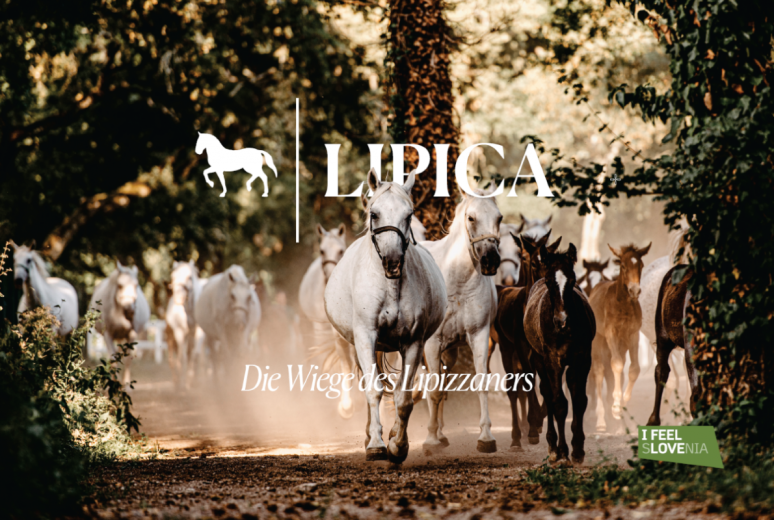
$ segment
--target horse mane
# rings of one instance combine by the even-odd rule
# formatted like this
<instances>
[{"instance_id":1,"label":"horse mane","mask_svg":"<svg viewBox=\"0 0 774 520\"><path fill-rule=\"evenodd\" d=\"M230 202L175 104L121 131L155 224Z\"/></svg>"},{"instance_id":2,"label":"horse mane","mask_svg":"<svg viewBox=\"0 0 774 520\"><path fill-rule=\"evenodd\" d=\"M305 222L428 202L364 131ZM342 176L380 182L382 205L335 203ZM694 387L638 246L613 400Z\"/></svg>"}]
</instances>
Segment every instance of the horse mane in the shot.
<instances>
[{"instance_id":1,"label":"horse mane","mask_svg":"<svg viewBox=\"0 0 774 520\"><path fill-rule=\"evenodd\" d=\"M369 212L375 201L385 193L389 191L396 194L409 203L413 212L414 205L413 200L406 190L399 185L397 185L400 189L394 191L390 189L396 184L393 182L384 182L377 189L369 201L366 211Z\"/></svg>"},{"instance_id":2,"label":"horse mane","mask_svg":"<svg viewBox=\"0 0 774 520\"><path fill-rule=\"evenodd\" d=\"M624 257L628 253L635 253L639 250L636 245L632 243L632 244L625 245L620 248L621 255L619 256ZM622 260L618 256L614 256L613 263L620 266Z\"/></svg>"},{"instance_id":3,"label":"horse mane","mask_svg":"<svg viewBox=\"0 0 774 520\"><path fill-rule=\"evenodd\" d=\"M688 258L691 254L691 250L690 245L687 240L687 234L689 227L686 219L683 217L679 222L679 229L672 230L669 234L669 260L672 266L684 263L688 263ZM683 251L679 258L677 258L680 251L681 248Z\"/></svg>"},{"instance_id":4,"label":"horse mane","mask_svg":"<svg viewBox=\"0 0 774 520\"><path fill-rule=\"evenodd\" d=\"M25 248L31 255L36 268L41 276L46 279L49 275L49 273L45 261L40 254L36 251L26 246L21 246L19 249Z\"/></svg>"}]
</instances>

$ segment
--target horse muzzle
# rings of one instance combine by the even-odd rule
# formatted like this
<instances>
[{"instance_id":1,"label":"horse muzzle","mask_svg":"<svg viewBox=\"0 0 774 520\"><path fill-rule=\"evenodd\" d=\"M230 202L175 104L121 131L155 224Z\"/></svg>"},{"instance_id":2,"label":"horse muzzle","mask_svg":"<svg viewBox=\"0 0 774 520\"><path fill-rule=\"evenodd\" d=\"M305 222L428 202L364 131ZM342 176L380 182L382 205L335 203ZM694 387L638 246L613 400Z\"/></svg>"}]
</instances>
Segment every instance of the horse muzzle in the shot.
<instances>
[{"instance_id":1,"label":"horse muzzle","mask_svg":"<svg viewBox=\"0 0 774 520\"><path fill-rule=\"evenodd\" d=\"M382 262L386 278L391 279L399 279L402 275L402 271L404 263L404 256L402 255L398 257L393 257L385 256L382 260Z\"/></svg>"},{"instance_id":2,"label":"horse muzzle","mask_svg":"<svg viewBox=\"0 0 774 520\"><path fill-rule=\"evenodd\" d=\"M567 326L567 315L565 312L561 312L561 313L554 315L553 320L554 325L556 329L560 331L564 330Z\"/></svg>"},{"instance_id":3,"label":"horse muzzle","mask_svg":"<svg viewBox=\"0 0 774 520\"><path fill-rule=\"evenodd\" d=\"M16 289L22 289L26 280L26 277L22 276L16 276L14 279L14 284Z\"/></svg>"},{"instance_id":4,"label":"horse muzzle","mask_svg":"<svg viewBox=\"0 0 774 520\"><path fill-rule=\"evenodd\" d=\"M641 293L641 288L639 284L629 284L627 287L629 295L632 299L638 299Z\"/></svg>"},{"instance_id":5,"label":"horse muzzle","mask_svg":"<svg viewBox=\"0 0 774 520\"><path fill-rule=\"evenodd\" d=\"M481 271L483 275L488 276L493 276L496 274L501 262L501 259L499 253L493 249L488 251L482 256L480 261L481 265Z\"/></svg>"}]
</instances>

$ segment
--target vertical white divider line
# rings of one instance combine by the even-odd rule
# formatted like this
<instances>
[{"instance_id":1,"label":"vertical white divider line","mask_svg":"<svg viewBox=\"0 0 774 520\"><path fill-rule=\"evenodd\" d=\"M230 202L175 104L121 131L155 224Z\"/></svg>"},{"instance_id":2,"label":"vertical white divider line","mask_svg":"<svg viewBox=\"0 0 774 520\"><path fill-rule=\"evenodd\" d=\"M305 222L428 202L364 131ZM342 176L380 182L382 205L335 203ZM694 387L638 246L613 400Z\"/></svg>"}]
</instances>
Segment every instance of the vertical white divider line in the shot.
<instances>
[{"instance_id":1,"label":"vertical white divider line","mask_svg":"<svg viewBox=\"0 0 774 520\"><path fill-rule=\"evenodd\" d=\"M300 169L299 160L299 98L296 98L296 202L296 243L299 243L300 239L299 232L299 173Z\"/></svg>"}]
</instances>

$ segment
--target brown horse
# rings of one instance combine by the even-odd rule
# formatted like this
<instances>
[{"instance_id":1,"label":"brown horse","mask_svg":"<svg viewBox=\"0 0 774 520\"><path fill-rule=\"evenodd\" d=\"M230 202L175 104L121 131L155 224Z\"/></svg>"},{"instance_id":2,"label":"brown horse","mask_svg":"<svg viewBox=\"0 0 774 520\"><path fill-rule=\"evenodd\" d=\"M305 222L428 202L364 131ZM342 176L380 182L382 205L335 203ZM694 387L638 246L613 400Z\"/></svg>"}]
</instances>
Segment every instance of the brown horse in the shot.
<instances>
[{"instance_id":1,"label":"brown horse","mask_svg":"<svg viewBox=\"0 0 774 520\"><path fill-rule=\"evenodd\" d=\"M532 348L532 365L536 367L540 378L540 389L547 407L548 421L547 438L551 460L568 458L569 451L565 437L565 423L568 411L568 403L562 388L562 377L567 367L567 382L571 396L573 409L572 432L572 460L577 463L582 463L585 457L584 445L583 418L587 406L586 385L591 363L591 345L596 332L594 314L584 294L576 284L574 265L577 260L575 245L571 244L565 253L549 253L544 245L539 252L541 268L545 275L543 279L536 282L530 292L524 314L524 332Z\"/></svg>"},{"instance_id":2,"label":"brown horse","mask_svg":"<svg viewBox=\"0 0 774 520\"><path fill-rule=\"evenodd\" d=\"M606 431L606 409L602 393L602 388L607 365L611 367L614 379L613 400L611 411L614 419L621 420L622 405L629 401L633 386L639 375L640 369L638 356L639 332L642 322L642 313L639 301L640 289L640 277L643 266L641 258L649 251L651 244L641 250L630 244L619 249L608 246L615 256L614 263L620 266L619 277L614 281L605 281L598 284L592 292L590 302L595 314L597 329L600 333L595 338L592 351L593 369L596 391L597 431ZM625 393L622 392L624 365L627 351L630 357L629 377Z\"/></svg>"},{"instance_id":3,"label":"brown horse","mask_svg":"<svg viewBox=\"0 0 774 520\"><path fill-rule=\"evenodd\" d=\"M590 296L592 290L602 281L610 281L610 278L605 276L604 271L608 266L609 263L609 259L604 262L598 261L591 261L583 260L582 264L586 271L581 278L578 279L578 284L587 296Z\"/></svg>"},{"instance_id":4,"label":"brown horse","mask_svg":"<svg viewBox=\"0 0 774 520\"><path fill-rule=\"evenodd\" d=\"M534 373L529 359L530 346L524 334L523 321L524 312L529 292L534 284L536 273L537 254L540 248L544 246L550 236L550 232L537 240L525 235L513 237L522 252L522 264L521 277L525 283L525 287L509 287L497 286L498 296L498 310L490 333L491 341L499 344L505 373ZM526 392L520 384L518 389L510 389L507 393L510 402L512 414L512 436L511 449L521 449L521 426L529 429L528 438L530 444L538 444L543 417L535 391ZM555 251L561 242L561 237L548 247L548 251ZM519 419L518 406L521 402L521 425ZM526 408L529 400L529 409Z\"/></svg>"},{"instance_id":5,"label":"brown horse","mask_svg":"<svg viewBox=\"0 0 774 520\"><path fill-rule=\"evenodd\" d=\"M658 364L655 371L656 391L654 409L648 421L648 426L657 426L661 424L660 411L663 390L668 378L670 370L668 362L672 350L676 348L684 348L686 368L691 389L690 408L695 415L697 376L693 363L693 350L692 345L687 336L683 323L686 308L690 299L690 293L687 287L689 281L693 274L687 265L681 264L670 269L664 277L659 290L655 322ZM674 272L680 270L686 270L685 274L680 282L674 285L672 281Z\"/></svg>"}]
</instances>

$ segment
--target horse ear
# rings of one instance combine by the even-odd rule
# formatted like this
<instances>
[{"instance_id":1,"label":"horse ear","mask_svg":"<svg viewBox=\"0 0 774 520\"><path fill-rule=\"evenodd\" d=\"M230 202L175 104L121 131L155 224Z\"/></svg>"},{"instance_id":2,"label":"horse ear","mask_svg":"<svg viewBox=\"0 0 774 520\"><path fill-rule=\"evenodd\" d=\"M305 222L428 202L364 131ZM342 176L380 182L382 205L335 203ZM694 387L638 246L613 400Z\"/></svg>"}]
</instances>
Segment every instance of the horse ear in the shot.
<instances>
[{"instance_id":1,"label":"horse ear","mask_svg":"<svg viewBox=\"0 0 774 520\"><path fill-rule=\"evenodd\" d=\"M327 231L318 223L316 226L316 230L317 234L321 237L324 237L327 233Z\"/></svg>"},{"instance_id":2,"label":"horse ear","mask_svg":"<svg viewBox=\"0 0 774 520\"><path fill-rule=\"evenodd\" d=\"M573 264L575 264L577 260L577 253L576 248L573 243L570 243L567 253L568 256L571 260Z\"/></svg>"},{"instance_id":3,"label":"horse ear","mask_svg":"<svg viewBox=\"0 0 774 520\"><path fill-rule=\"evenodd\" d=\"M19 247L12 239L11 241L10 239L9 244L15 252L16 251L17 251Z\"/></svg>"},{"instance_id":4,"label":"horse ear","mask_svg":"<svg viewBox=\"0 0 774 520\"><path fill-rule=\"evenodd\" d=\"M230 282L235 282L234 275L233 277L233 272L229 271L228 272L228 277Z\"/></svg>"},{"instance_id":5,"label":"horse ear","mask_svg":"<svg viewBox=\"0 0 774 520\"><path fill-rule=\"evenodd\" d=\"M541 264L546 257L547 259L548 251L546 247L545 244L542 244L539 249L539 253L537 259Z\"/></svg>"},{"instance_id":6,"label":"horse ear","mask_svg":"<svg viewBox=\"0 0 774 520\"><path fill-rule=\"evenodd\" d=\"M545 225L547 225L551 223L552 219L552 215L549 215L549 216L544 222Z\"/></svg>"},{"instance_id":7,"label":"horse ear","mask_svg":"<svg viewBox=\"0 0 774 520\"><path fill-rule=\"evenodd\" d=\"M28 246L30 250L35 250L36 248L36 241L37 240L33 239L28 242Z\"/></svg>"},{"instance_id":8,"label":"horse ear","mask_svg":"<svg viewBox=\"0 0 774 520\"><path fill-rule=\"evenodd\" d=\"M527 220L523 214L521 213L519 213L520 219L521 217L522 224L522 228L527 224Z\"/></svg>"},{"instance_id":9,"label":"horse ear","mask_svg":"<svg viewBox=\"0 0 774 520\"><path fill-rule=\"evenodd\" d=\"M609 243L607 244L611 252L618 258L622 257L621 256L621 254L620 250L617 250L611 246L610 247Z\"/></svg>"},{"instance_id":10,"label":"horse ear","mask_svg":"<svg viewBox=\"0 0 774 520\"><path fill-rule=\"evenodd\" d=\"M602 264L601 265L601 266L603 270L607 268L609 263L609 259Z\"/></svg>"},{"instance_id":11,"label":"horse ear","mask_svg":"<svg viewBox=\"0 0 774 520\"><path fill-rule=\"evenodd\" d=\"M116 269L120 271L123 267L123 266L120 261L121 260L116 260Z\"/></svg>"},{"instance_id":12,"label":"horse ear","mask_svg":"<svg viewBox=\"0 0 774 520\"><path fill-rule=\"evenodd\" d=\"M525 225L524 221L521 222L521 223L517 225L515 233L517 234L521 233Z\"/></svg>"},{"instance_id":13,"label":"horse ear","mask_svg":"<svg viewBox=\"0 0 774 520\"><path fill-rule=\"evenodd\" d=\"M410 194L413 186L415 182L415 179L417 172L416 168L408 174L407 178L404 183L403 188Z\"/></svg>"},{"instance_id":14,"label":"horse ear","mask_svg":"<svg viewBox=\"0 0 774 520\"><path fill-rule=\"evenodd\" d=\"M517 235L512 232L510 232L510 234L514 240L516 244L519 248L523 250L524 249L520 236Z\"/></svg>"},{"instance_id":15,"label":"horse ear","mask_svg":"<svg viewBox=\"0 0 774 520\"><path fill-rule=\"evenodd\" d=\"M536 241L536 244L540 247L541 247L547 243L551 233L550 230L548 233Z\"/></svg>"},{"instance_id":16,"label":"horse ear","mask_svg":"<svg viewBox=\"0 0 774 520\"><path fill-rule=\"evenodd\" d=\"M547 246L547 250L552 253L555 253L561 243L562 237L560 236L555 242L550 245Z\"/></svg>"},{"instance_id":17,"label":"horse ear","mask_svg":"<svg viewBox=\"0 0 774 520\"><path fill-rule=\"evenodd\" d=\"M381 185L381 181L378 174L377 174L375 169L372 167L369 171L367 178L367 183L370 190L375 193Z\"/></svg>"},{"instance_id":18,"label":"horse ear","mask_svg":"<svg viewBox=\"0 0 774 520\"><path fill-rule=\"evenodd\" d=\"M368 205L368 202L367 193L364 192L366 191L362 191L360 197L361 203L363 207L363 209L367 209Z\"/></svg>"},{"instance_id":19,"label":"horse ear","mask_svg":"<svg viewBox=\"0 0 774 520\"><path fill-rule=\"evenodd\" d=\"M582 259L582 264L584 268L588 270L590 266L589 265L588 261L584 259L583 261Z\"/></svg>"},{"instance_id":20,"label":"horse ear","mask_svg":"<svg viewBox=\"0 0 774 520\"><path fill-rule=\"evenodd\" d=\"M337 233L338 235L343 237L345 232L345 226L342 222L337 229Z\"/></svg>"},{"instance_id":21,"label":"horse ear","mask_svg":"<svg viewBox=\"0 0 774 520\"><path fill-rule=\"evenodd\" d=\"M652 240L646 247L639 250L638 251L640 257L645 256L649 251L652 245Z\"/></svg>"}]
</instances>

